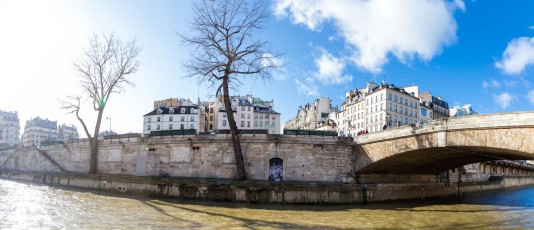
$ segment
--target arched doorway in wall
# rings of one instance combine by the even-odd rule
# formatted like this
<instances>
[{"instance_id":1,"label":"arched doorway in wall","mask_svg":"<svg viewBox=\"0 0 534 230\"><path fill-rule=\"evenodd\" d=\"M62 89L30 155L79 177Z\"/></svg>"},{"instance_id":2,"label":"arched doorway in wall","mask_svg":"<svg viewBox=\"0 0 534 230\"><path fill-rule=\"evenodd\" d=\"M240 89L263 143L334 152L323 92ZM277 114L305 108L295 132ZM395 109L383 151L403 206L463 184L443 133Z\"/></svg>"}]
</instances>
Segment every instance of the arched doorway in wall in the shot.
<instances>
[{"instance_id":1,"label":"arched doorway in wall","mask_svg":"<svg viewBox=\"0 0 534 230\"><path fill-rule=\"evenodd\" d=\"M279 182L283 181L283 161L281 158L275 157L276 158L271 158L269 161L269 181Z\"/></svg>"}]
</instances>

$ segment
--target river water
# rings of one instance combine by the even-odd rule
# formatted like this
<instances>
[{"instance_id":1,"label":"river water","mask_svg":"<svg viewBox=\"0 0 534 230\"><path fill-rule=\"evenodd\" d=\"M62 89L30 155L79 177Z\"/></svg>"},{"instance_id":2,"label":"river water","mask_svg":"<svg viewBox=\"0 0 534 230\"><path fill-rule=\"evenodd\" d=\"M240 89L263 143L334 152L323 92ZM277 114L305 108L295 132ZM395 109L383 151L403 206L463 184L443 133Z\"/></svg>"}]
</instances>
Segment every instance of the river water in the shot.
<instances>
[{"instance_id":1,"label":"river water","mask_svg":"<svg viewBox=\"0 0 534 230\"><path fill-rule=\"evenodd\" d=\"M359 229L363 228L446 229L453 228L470 229L507 228L534 229L534 187L465 195L460 198L455 197L383 204L357 205L329 205L325 206L303 205L268 205L220 202L187 201L183 200L155 198L129 195L125 196L84 190L76 190L3 180L0 179L0 229Z\"/></svg>"}]
</instances>

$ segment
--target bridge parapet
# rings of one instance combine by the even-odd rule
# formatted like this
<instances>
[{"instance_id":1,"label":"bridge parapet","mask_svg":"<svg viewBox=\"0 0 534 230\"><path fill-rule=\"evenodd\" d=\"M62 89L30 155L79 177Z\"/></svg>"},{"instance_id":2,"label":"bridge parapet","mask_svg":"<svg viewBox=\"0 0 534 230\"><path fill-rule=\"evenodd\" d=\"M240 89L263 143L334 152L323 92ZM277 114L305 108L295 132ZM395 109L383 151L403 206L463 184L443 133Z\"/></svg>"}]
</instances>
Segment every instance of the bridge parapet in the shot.
<instances>
[{"instance_id":1,"label":"bridge parapet","mask_svg":"<svg viewBox=\"0 0 534 230\"><path fill-rule=\"evenodd\" d=\"M393 139L401 138L420 134L424 134L456 130L479 129L505 128L524 127L534 127L534 111L530 111L528 112L517 112L479 115L467 116L462 117L446 118L425 123L419 123L412 125L408 125L396 128L388 129L380 132L362 135L358 136L354 138L355 143L360 144L364 144Z\"/></svg>"}]
</instances>

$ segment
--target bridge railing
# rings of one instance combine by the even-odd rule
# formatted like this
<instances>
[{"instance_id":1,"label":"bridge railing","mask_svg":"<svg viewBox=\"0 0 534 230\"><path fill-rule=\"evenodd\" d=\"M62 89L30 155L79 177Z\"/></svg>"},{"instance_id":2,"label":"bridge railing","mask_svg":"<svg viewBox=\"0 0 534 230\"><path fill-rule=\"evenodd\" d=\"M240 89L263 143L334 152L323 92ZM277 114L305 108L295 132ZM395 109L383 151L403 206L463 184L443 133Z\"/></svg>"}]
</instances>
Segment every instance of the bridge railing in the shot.
<instances>
[{"instance_id":1,"label":"bridge railing","mask_svg":"<svg viewBox=\"0 0 534 230\"><path fill-rule=\"evenodd\" d=\"M491 114L475 115L440 119L431 121L426 123L419 123L410 125L406 125L398 127L391 127L383 131L354 137L356 142L363 142L376 141L385 139L396 138L418 134L432 132L437 132L449 130L479 129L482 128L515 127L534 127L534 112L517 112L505 113Z\"/></svg>"}]
</instances>

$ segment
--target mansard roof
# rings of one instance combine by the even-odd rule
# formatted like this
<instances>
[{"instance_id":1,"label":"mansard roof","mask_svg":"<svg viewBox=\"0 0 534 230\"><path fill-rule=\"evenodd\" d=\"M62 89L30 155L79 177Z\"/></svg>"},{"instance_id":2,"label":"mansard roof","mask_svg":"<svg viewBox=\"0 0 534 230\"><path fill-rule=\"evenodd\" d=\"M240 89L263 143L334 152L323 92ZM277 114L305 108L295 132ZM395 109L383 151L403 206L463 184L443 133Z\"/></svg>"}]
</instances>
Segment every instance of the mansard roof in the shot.
<instances>
[{"instance_id":1,"label":"mansard roof","mask_svg":"<svg viewBox=\"0 0 534 230\"><path fill-rule=\"evenodd\" d=\"M145 115L144 116L158 115L163 114L192 114L191 111L191 109L198 109L198 106L179 106L177 107L168 107L160 108L156 109ZM182 108L186 109L185 110L184 113L182 113ZM158 110L161 110L161 113L158 113Z\"/></svg>"}]
</instances>

